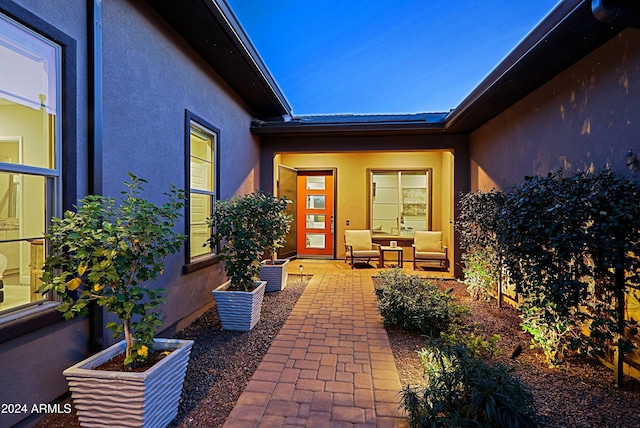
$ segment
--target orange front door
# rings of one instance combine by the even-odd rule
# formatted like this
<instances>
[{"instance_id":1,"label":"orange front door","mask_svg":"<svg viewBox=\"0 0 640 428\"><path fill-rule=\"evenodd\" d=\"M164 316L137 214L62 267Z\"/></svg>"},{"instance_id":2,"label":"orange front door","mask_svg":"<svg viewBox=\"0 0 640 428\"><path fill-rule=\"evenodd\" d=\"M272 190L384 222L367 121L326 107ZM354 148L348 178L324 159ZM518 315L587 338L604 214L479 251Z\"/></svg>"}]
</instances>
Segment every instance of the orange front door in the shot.
<instances>
[{"instance_id":1,"label":"orange front door","mask_svg":"<svg viewBox=\"0 0 640 428\"><path fill-rule=\"evenodd\" d=\"M297 237L298 256L302 257L307 256L334 257L334 236L333 232L334 214L334 189L332 172L306 172L298 171L298 181L297 190L298 194L297 203L298 230Z\"/></svg>"}]
</instances>

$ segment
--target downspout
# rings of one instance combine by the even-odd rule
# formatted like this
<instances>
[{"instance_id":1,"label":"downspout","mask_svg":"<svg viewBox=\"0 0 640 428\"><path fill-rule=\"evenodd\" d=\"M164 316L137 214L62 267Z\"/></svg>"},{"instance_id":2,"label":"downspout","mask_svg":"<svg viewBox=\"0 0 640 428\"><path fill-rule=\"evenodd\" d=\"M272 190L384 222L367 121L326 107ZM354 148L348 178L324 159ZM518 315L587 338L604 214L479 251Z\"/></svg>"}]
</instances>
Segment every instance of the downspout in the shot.
<instances>
[{"instance_id":1,"label":"downspout","mask_svg":"<svg viewBox=\"0 0 640 428\"><path fill-rule=\"evenodd\" d=\"M102 69L102 0L87 0L88 24L88 117L88 145L89 161L88 182L89 194L102 194L102 121L103 114ZM93 302L90 308L89 316L90 328L90 350L92 354L104 349L104 310Z\"/></svg>"},{"instance_id":2,"label":"downspout","mask_svg":"<svg viewBox=\"0 0 640 428\"><path fill-rule=\"evenodd\" d=\"M592 11L594 16L599 20L606 23L628 27L640 28L640 3L636 0L592 0Z\"/></svg>"}]
</instances>

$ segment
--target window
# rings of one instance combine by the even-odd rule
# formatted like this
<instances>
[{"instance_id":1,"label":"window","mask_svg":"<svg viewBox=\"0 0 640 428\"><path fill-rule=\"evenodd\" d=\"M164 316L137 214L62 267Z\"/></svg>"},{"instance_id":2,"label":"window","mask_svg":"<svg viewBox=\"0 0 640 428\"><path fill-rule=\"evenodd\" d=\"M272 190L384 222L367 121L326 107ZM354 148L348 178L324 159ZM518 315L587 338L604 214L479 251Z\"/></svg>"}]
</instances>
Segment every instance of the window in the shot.
<instances>
[{"instance_id":1,"label":"window","mask_svg":"<svg viewBox=\"0 0 640 428\"><path fill-rule=\"evenodd\" d=\"M412 238L414 231L424 231L430 229L431 210L430 197L430 185L431 169L423 170L370 170L370 206L370 227L373 233Z\"/></svg>"},{"instance_id":2,"label":"window","mask_svg":"<svg viewBox=\"0 0 640 428\"><path fill-rule=\"evenodd\" d=\"M16 319L24 312L18 312L52 300L53 296L43 296L37 293L45 254L44 235L50 216L60 212L61 196L61 79L62 47L0 13L0 323Z\"/></svg>"},{"instance_id":3,"label":"window","mask_svg":"<svg viewBox=\"0 0 640 428\"><path fill-rule=\"evenodd\" d=\"M207 218L211 216L215 207L218 189L218 166L217 161L218 153L217 146L219 135L219 130L196 116L187 112L189 164L188 171L189 200L188 207L189 229L188 233L189 241L189 264L212 254L212 250L207 246L203 246L211 235L211 231L206 222Z\"/></svg>"}]
</instances>

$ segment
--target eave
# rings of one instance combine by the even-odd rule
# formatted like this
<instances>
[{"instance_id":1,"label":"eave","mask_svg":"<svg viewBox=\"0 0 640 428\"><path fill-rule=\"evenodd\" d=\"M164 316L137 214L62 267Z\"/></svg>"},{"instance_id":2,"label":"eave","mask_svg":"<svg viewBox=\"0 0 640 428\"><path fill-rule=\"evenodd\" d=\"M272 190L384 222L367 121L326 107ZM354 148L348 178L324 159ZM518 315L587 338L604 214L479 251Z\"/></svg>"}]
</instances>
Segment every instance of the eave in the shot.
<instances>
[{"instance_id":1,"label":"eave","mask_svg":"<svg viewBox=\"0 0 640 428\"><path fill-rule=\"evenodd\" d=\"M591 0L566 0L557 7L479 84L445 120L444 126L447 131L469 133L478 128L550 80L622 31L625 26L602 22L595 17L592 8Z\"/></svg>"},{"instance_id":2,"label":"eave","mask_svg":"<svg viewBox=\"0 0 640 428\"><path fill-rule=\"evenodd\" d=\"M373 119L368 123L356 122L350 124L343 121L329 123L331 116L327 116L327 123L305 123L304 118L300 121L290 120L254 121L251 130L256 135L277 135L284 136L302 134L361 134L365 133L388 134L392 133L465 134L472 132L559 74L626 28L619 20L609 19L605 22L595 17L591 0L565 0L554 9L457 107L438 121L426 122L406 121L402 114L395 119L388 117L384 122ZM625 0L593 0L593 8L602 3L619 2Z\"/></svg>"},{"instance_id":3,"label":"eave","mask_svg":"<svg viewBox=\"0 0 640 428\"><path fill-rule=\"evenodd\" d=\"M291 107L231 10L224 0L191 0L187 1L165 0L146 0L149 5L186 41L247 104L255 117L272 118L291 114Z\"/></svg>"},{"instance_id":4,"label":"eave","mask_svg":"<svg viewBox=\"0 0 640 428\"><path fill-rule=\"evenodd\" d=\"M443 121L447 113L424 113L420 114L358 115L330 115L302 116L280 120L272 120L266 121L254 120L251 127L251 131L254 135L265 136L290 136L303 134L308 136L329 134L337 136L344 135L363 135L367 134L384 135L423 134L440 134L444 132Z\"/></svg>"}]
</instances>

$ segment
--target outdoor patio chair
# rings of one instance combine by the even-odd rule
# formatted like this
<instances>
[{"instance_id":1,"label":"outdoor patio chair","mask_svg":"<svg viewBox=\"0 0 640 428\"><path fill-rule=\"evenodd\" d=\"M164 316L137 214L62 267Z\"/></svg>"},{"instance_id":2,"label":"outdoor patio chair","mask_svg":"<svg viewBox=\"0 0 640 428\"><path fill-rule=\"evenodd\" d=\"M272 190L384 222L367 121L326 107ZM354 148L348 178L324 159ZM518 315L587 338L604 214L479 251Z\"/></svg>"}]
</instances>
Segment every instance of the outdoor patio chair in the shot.
<instances>
[{"instance_id":1,"label":"outdoor patio chair","mask_svg":"<svg viewBox=\"0 0 640 428\"><path fill-rule=\"evenodd\" d=\"M345 230L345 247L346 255L345 262L350 261L352 270L354 266L355 259L367 259L367 263L372 259L376 259L380 262L380 245L372 243L371 230Z\"/></svg>"},{"instance_id":2,"label":"outdoor patio chair","mask_svg":"<svg viewBox=\"0 0 640 428\"><path fill-rule=\"evenodd\" d=\"M447 247L442 245L442 231L417 231L414 233L413 254L413 269L417 269L417 262L424 261L437 261L440 268L448 268L448 251Z\"/></svg>"}]
</instances>

